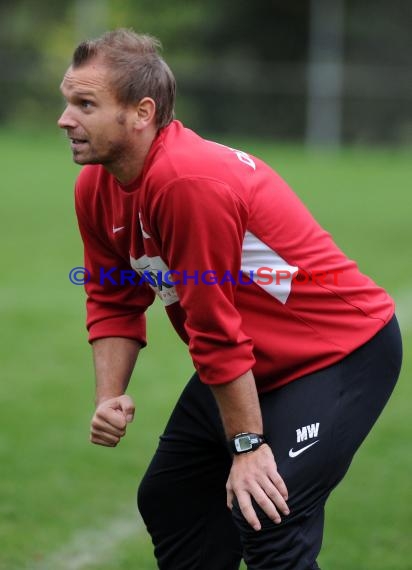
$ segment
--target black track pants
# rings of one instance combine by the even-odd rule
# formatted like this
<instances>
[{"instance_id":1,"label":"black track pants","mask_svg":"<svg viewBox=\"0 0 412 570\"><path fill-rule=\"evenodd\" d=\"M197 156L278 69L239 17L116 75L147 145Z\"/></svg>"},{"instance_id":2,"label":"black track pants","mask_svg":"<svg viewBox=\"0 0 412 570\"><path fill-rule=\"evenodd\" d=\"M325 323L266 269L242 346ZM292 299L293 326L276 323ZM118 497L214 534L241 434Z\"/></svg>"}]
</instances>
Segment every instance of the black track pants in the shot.
<instances>
[{"instance_id":1,"label":"black track pants","mask_svg":"<svg viewBox=\"0 0 412 570\"><path fill-rule=\"evenodd\" d=\"M397 320L393 318L374 338L337 364L304 377L260 397L265 433L275 456L279 472L285 480L289 493L288 503L291 513L275 526L255 504L263 529L257 533L245 521L236 504L231 512L227 509L225 484L232 464L215 401L209 387L201 383L197 375L192 378L181 395L162 437L155 455L140 485L138 496L139 509L154 543L156 559L161 570L237 570L243 556L249 570L309 570L318 568L316 561L322 542L325 503L331 491L344 476L356 451L377 419L392 392L399 374L402 348Z\"/></svg>"}]
</instances>

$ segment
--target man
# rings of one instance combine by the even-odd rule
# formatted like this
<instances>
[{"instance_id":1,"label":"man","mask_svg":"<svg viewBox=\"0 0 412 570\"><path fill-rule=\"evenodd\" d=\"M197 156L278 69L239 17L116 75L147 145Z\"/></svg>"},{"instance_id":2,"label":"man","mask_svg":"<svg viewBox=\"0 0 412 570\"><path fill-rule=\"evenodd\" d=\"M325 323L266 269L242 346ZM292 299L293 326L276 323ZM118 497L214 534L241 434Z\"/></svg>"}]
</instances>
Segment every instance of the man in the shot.
<instances>
[{"instance_id":1,"label":"man","mask_svg":"<svg viewBox=\"0 0 412 570\"><path fill-rule=\"evenodd\" d=\"M85 265L91 276L87 289L87 323L96 372L96 408L91 427L91 442L110 447L118 444L134 414L134 403L125 393L140 347L146 346L144 312L158 293L177 332L189 347L196 370L176 406L138 493L139 507L154 544L158 567L167 570L231 570L239 567L242 556L251 570L314 569L322 541L324 506L329 493L343 477L354 455L388 400L400 371L401 345L392 299L346 258L279 176L261 161L241 151L204 140L173 119L175 84L171 71L158 54L156 39L119 29L78 45L60 88L68 104L58 122L70 139L74 161L84 166L76 183L76 211L85 248ZM141 276L133 282L130 266Z\"/></svg>"}]
</instances>

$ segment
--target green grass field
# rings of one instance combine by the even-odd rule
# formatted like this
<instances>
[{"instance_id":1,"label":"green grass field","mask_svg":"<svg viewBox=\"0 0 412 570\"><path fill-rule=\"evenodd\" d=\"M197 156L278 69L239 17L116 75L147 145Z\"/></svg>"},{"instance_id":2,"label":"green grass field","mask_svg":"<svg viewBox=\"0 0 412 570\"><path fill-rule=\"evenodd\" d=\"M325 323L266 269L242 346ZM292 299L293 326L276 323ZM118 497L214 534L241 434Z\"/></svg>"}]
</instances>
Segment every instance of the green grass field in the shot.
<instances>
[{"instance_id":1,"label":"green grass field","mask_svg":"<svg viewBox=\"0 0 412 570\"><path fill-rule=\"evenodd\" d=\"M190 360L157 304L149 312L149 347L143 352L130 389L138 405L135 420L118 449L99 448L88 443L89 422L93 409L93 378L90 349L86 341L83 289L70 284L67 273L73 266L82 265L82 251L73 209L73 184L78 168L72 164L68 145L59 133L47 135L0 131L0 152L2 167L2 212L0 229L3 261L0 280L2 337L0 345L1 364L0 501L0 570L155 570L150 542L136 516L135 491L176 397L191 372ZM400 383L382 418L356 458L350 472L329 502L321 567L326 570L406 570L412 568L412 519L411 386L412 274L409 257L412 240L410 199L412 172L410 152L354 149L339 153L308 153L302 149L228 140L266 159L286 178L348 255L357 259L361 267L400 300L400 310L404 331L405 362Z\"/></svg>"}]
</instances>

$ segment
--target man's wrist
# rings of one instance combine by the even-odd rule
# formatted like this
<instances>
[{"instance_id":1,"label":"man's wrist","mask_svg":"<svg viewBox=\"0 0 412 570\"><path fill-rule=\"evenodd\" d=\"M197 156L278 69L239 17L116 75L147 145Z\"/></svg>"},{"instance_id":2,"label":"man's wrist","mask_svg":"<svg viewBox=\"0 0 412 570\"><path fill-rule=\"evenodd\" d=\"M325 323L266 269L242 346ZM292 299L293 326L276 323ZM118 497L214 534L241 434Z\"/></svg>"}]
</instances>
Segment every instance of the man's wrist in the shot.
<instances>
[{"instance_id":1,"label":"man's wrist","mask_svg":"<svg viewBox=\"0 0 412 570\"><path fill-rule=\"evenodd\" d=\"M96 396L95 401L95 406L96 408L106 401L110 400L114 398L117 398L125 394L123 393L125 392L119 392L117 393L103 394L99 394L99 396Z\"/></svg>"},{"instance_id":2,"label":"man's wrist","mask_svg":"<svg viewBox=\"0 0 412 570\"><path fill-rule=\"evenodd\" d=\"M242 432L235 435L229 442L229 446L232 453L236 455L240 455L244 453L248 453L256 450L262 445L266 442L265 435L251 432Z\"/></svg>"}]
</instances>

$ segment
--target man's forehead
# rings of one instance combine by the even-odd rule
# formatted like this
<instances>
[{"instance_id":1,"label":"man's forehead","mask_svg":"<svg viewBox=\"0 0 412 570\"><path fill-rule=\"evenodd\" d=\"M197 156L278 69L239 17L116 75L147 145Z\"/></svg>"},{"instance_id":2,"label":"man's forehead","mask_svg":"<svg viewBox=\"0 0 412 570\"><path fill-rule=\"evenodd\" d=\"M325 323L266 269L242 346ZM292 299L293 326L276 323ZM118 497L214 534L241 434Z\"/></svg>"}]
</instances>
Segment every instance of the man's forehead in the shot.
<instances>
[{"instance_id":1,"label":"man's forehead","mask_svg":"<svg viewBox=\"0 0 412 570\"><path fill-rule=\"evenodd\" d=\"M60 87L61 91L65 92L80 91L97 93L110 90L108 79L108 72L106 67L98 63L93 62L74 68L71 66L67 69Z\"/></svg>"}]
</instances>

